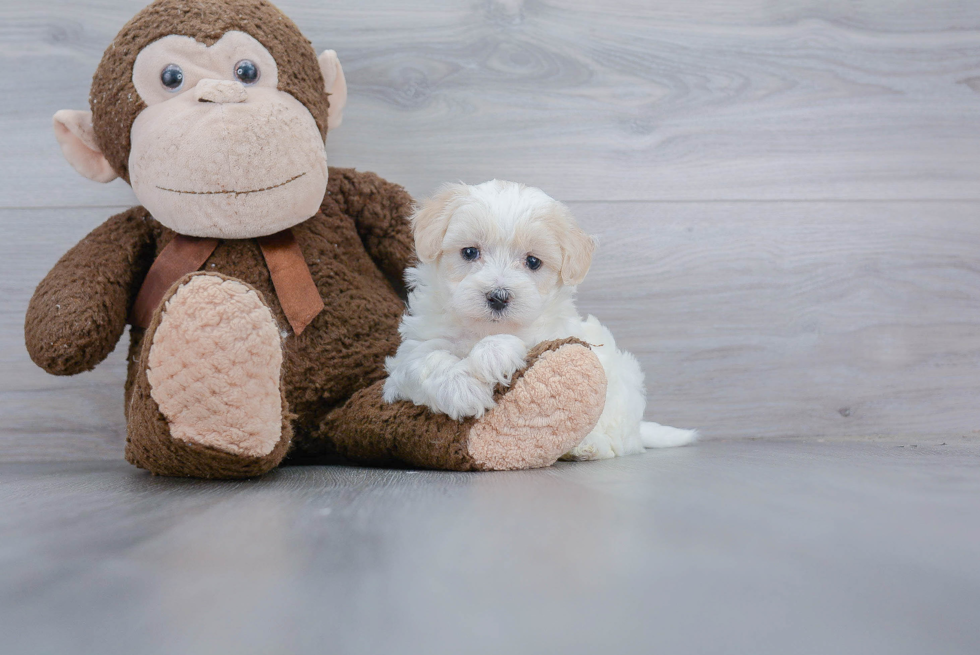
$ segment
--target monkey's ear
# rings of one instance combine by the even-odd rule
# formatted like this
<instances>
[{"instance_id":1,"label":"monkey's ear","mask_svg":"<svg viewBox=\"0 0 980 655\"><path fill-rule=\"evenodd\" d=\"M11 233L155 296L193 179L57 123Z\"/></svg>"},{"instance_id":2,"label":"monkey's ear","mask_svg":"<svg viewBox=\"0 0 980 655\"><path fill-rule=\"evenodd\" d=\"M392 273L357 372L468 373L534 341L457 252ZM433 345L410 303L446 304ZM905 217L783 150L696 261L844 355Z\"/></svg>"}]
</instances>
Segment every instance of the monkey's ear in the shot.
<instances>
[{"instance_id":1,"label":"monkey's ear","mask_svg":"<svg viewBox=\"0 0 980 655\"><path fill-rule=\"evenodd\" d=\"M340 126L343 116L343 112L347 99L347 88L345 76L335 50L325 50L318 58L322 75L324 79L326 92L330 94L328 116L328 131Z\"/></svg>"},{"instance_id":2,"label":"monkey's ear","mask_svg":"<svg viewBox=\"0 0 980 655\"><path fill-rule=\"evenodd\" d=\"M425 201L417 207L410 219L413 229L417 256L422 263L430 263L436 260L442 252L442 244L454 211L469 193L468 186L461 184L447 184L440 189L435 196Z\"/></svg>"},{"instance_id":3,"label":"monkey's ear","mask_svg":"<svg viewBox=\"0 0 980 655\"><path fill-rule=\"evenodd\" d=\"M74 169L87 178L97 182L108 183L118 176L101 152L95 140L91 111L77 110L61 110L54 115L53 124L55 135L65 157Z\"/></svg>"}]
</instances>

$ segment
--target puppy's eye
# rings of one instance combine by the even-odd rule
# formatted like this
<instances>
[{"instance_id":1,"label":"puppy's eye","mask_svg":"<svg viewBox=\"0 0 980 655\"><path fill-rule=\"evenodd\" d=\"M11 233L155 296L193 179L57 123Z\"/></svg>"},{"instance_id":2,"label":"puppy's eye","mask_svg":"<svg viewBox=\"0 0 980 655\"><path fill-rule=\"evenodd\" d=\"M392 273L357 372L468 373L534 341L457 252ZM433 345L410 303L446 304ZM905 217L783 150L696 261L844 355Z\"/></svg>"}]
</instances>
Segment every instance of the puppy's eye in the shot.
<instances>
[{"instance_id":1,"label":"puppy's eye","mask_svg":"<svg viewBox=\"0 0 980 655\"><path fill-rule=\"evenodd\" d=\"M475 247L466 247L461 250L461 255L464 260L470 261L474 261L479 258L480 254L480 250Z\"/></svg>"},{"instance_id":2,"label":"puppy's eye","mask_svg":"<svg viewBox=\"0 0 980 655\"><path fill-rule=\"evenodd\" d=\"M235 71L235 75L237 79L247 86L253 84L259 79L259 69L251 60L242 60L236 64Z\"/></svg>"},{"instance_id":3,"label":"puppy's eye","mask_svg":"<svg viewBox=\"0 0 980 655\"><path fill-rule=\"evenodd\" d=\"M161 73L161 82L165 88L173 92L179 90L183 84L184 76L182 69L175 64L170 64L165 67Z\"/></svg>"},{"instance_id":4,"label":"puppy's eye","mask_svg":"<svg viewBox=\"0 0 980 655\"><path fill-rule=\"evenodd\" d=\"M542 264L541 260L531 255L528 255L525 261L526 265L529 269L533 271L539 269Z\"/></svg>"}]
</instances>

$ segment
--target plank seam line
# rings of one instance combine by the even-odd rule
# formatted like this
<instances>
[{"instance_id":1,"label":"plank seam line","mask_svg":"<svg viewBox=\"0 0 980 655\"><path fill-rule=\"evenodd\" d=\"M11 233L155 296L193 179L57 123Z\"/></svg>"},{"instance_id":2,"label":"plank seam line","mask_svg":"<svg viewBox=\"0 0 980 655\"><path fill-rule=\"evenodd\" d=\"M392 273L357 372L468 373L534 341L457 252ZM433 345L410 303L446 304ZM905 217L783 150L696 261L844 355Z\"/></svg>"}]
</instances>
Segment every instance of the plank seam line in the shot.
<instances>
[{"instance_id":1,"label":"plank seam line","mask_svg":"<svg viewBox=\"0 0 980 655\"><path fill-rule=\"evenodd\" d=\"M919 203L980 203L980 197L975 198L905 198L897 199L875 198L855 198L847 199L833 198L811 199L709 199L700 200L692 199L577 199L561 200L566 204L836 204L859 203L871 204L876 203L884 204ZM80 210L103 209L123 211L134 206L129 204L114 204L110 205L62 205L40 206L0 206L0 211Z\"/></svg>"},{"instance_id":2,"label":"plank seam line","mask_svg":"<svg viewBox=\"0 0 980 655\"><path fill-rule=\"evenodd\" d=\"M818 198L796 199L719 199L715 198L702 200L690 199L639 199L585 200L562 200L566 204L588 204L628 204L632 203L665 204L789 204L856 203L887 203L891 204L906 203L975 203L980 202L980 197L975 198L903 198L897 199L875 198Z\"/></svg>"}]
</instances>

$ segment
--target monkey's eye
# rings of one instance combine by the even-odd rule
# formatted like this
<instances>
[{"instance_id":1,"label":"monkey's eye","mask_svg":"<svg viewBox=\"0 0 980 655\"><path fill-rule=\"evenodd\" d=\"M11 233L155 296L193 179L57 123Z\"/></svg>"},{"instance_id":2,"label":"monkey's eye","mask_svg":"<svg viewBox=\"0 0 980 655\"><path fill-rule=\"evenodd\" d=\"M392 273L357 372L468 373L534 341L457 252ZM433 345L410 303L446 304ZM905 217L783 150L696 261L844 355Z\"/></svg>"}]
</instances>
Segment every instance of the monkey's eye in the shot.
<instances>
[{"instance_id":1,"label":"monkey's eye","mask_svg":"<svg viewBox=\"0 0 980 655\"><path fill-rule=\"evenodd\" d=\"M470 261L474 261L479 258L480 254L480 250L475 247L466 247L461 250L461 255L464 260Z\"/></svg>"},{"instance_id":2,"label":"monkey's eye","mask_svg":"<svg viewBox=\"0 0 980 655\"><path fill-rule=\"evenodd\" d=\"M176 91L180 89L183 83L184 77L182 69L175 64L170 64L164 68L161 74L161 84L170 91Z\"/></svg>"},{"instance_id":3,"label":"monkey's eye","mask_svg":"<svg viewBox=\"0 0 980 655\"><path fill-rule=\"evenodd\" d=\"M251 60L242 60L235 65L235 77L244 84L249 85L253 84L259 79L259 69Z\"/></svg>"},{"instance_id":4,"label":"monkey's eye","mask_svg":"<svg viewBox=\"0 0 980 655\"><path fill-rule=\"evenodd\" d=\"M532 255L528 255L525 261L528 268L533 271L539 269L542 264L541 260L537 258Z\"/></svg>"}]
</instances>

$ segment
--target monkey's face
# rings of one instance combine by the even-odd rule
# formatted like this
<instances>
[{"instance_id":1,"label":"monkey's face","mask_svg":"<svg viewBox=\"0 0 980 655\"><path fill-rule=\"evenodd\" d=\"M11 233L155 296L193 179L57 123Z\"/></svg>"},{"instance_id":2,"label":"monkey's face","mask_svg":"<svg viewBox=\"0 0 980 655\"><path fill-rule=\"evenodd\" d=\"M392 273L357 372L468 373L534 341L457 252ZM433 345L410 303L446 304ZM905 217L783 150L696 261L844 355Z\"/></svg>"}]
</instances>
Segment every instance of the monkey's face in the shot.
<instances>
[{"instance_id":1,"label":"monkey's face","mask_svg":"<svg viewBox=\"0 0 980 655\"><path fill-rule=\"evenodd\" d=\"M132 126L128 175L136 196L157 220L181 234L222 238L249 238L270 234L292 226L316 214L324 196L328 175L324 143L311 112L290 94L278 90L278 71L275 59L256 39L246 33L231 31L209 47L189 37L170 35L150 44L138 54L133 71L133 84L146 106Z\"/></svg>"},{"instance_id":2,"label":"monkey's face","mask_svg":"<svg viewBox=\"0 0 980 655\"><path fill-rule=\"evenodd\" d=\"M54 132L69 163L84 176L104 184L120 176L131 184L139 200L159 222L185 235L221 238L250 238L271 234L299 223L316 214L324 198L328 176L324 143L328 131L340 125L346 98L346 81L335 51L327 50L318 56L296 25L266 0L155 0L125 25L101 59L90 93L91 111L61 110L54 117Z\"/></svg>"}]
</instances>

